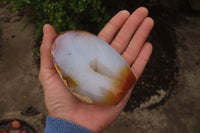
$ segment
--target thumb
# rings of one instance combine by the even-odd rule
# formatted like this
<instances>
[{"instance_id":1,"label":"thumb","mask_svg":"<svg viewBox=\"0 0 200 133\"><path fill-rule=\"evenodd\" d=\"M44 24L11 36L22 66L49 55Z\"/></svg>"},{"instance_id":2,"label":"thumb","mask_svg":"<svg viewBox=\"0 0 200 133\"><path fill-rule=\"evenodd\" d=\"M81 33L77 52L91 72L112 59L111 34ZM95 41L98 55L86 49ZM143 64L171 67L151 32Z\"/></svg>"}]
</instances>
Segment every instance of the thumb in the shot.
<instances>
[{"instance_id":1,"label":"thumb","mask_svg":"<svg viewBox=\"0 0 200 133\"><path fill-rule=\"evenodd\" d=\"M51 51L51 47L53 42L57 35L57 34L54 28L49 24L45 24L43 27L43 37L42 44L40 48L41 58L41 69L54 69L52 58Z\"/></svg>"}]
</instances>

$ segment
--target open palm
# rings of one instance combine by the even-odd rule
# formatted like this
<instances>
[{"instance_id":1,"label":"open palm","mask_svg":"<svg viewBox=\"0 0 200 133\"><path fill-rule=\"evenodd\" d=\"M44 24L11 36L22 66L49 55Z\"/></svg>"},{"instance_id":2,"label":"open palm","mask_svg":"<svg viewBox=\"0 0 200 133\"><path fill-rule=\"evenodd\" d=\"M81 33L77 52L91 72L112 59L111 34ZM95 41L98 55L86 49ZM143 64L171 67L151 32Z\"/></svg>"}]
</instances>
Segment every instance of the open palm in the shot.
<instances>
[{"instance_id":1,"label":"open palm","mask_svg":"<svg viewBox=\"0 0 200 133\"><path fill-rule=\"evenodd\" d=\"M132 89L128 92L126 96L122 99L118 105L113 106L109 106L90 104L85 103L76 98L69 90L65 85L54 67L52 59L51 50L52 42L57 35L57 34L52 26L47 23L44 28L43 42L41 46L41 65L39 77L44 89L45 102L50 116L63 119L68 120L91 130L95 132L100 132L113 122L123 109L125 106L131 94ZM146 41L147 38L153 26L153 20L147 16L148 12L146 8L141 7L137 9L134 13L130 15L128 11L121 11L114 16L106 25L99 34L98 36L107 42L117 51L118 51L131 67L132 71L137 79L138 79L143 71L152 51L152 45Z\"/></svg>"}]
</instances>

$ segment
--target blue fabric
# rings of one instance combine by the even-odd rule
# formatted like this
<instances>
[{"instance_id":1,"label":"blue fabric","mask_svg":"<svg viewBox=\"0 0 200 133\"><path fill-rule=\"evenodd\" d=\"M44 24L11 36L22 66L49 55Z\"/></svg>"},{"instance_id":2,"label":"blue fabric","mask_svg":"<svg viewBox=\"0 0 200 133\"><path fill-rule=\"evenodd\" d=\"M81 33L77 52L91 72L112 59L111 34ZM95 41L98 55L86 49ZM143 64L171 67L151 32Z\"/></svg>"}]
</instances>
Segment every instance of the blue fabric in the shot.
<instances>
[{"instance_id":1,"label":"blue fabric","mask_svg":"<svg viewBox=\"0 0 200 133\"><path fill-rule=\"evenodd\" d=\"M95 133L83 127L73 123L72 122L61 119L48 116L47 115L46 124L45 133Z\"/></svg>"}]
</instances>

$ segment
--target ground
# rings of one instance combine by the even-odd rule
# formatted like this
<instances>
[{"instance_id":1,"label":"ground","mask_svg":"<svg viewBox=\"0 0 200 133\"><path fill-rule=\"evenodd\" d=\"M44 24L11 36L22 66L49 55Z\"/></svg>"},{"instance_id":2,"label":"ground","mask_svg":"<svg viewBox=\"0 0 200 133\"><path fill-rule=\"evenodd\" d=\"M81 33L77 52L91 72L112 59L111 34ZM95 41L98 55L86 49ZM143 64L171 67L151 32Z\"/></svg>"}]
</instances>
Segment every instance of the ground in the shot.
<instances>
[{"instance_id":1,"label":"ground","mask_svg":"<svg viewBox=\"0 0 200 133\"><path fill-rule=\"evenodd\" d=\"M181 16L181 20L176 20L176 24L172 21L167 21L168 25L172 25L173 33L168 36L160 36L152 31L152 37L149 38L154 43L159 42L161 47L154 46L154 51L151 62L140 81L137 88L143 87L143 91L150 89L160 90L159 91L157 95L148 95L144 101L138 98L141 103L136 100L137 104L133 104L132 108L130 103L126 110L124 110L114 123L109 128L104 131L104 133L121 133L125 132L130 133L134 132L137 133L170 133L200 133L200 88L199 90L200 82L200 52L200 43L200 15L186 14L178 14ZM34 37L34 25L28 25L25 29L24 27L27 22L26 16L16 13L10 13L5 7L1 7L0 10L0 79L0 113L19 111L23 110L24 107L31 105L34 107L44 115L48 114L47 113L44 103L42 87L38 79L39 68L38 63L34 58L33 48L36 44ZM159 56L159 50L163 50L163 41L155 41L155 36L164 40L170 40L169 44L165 43L165 47L174 48L165 53L167 55L160 55L163 58L154 58ZM165 69L154 72L158 68L159 64L153 64L160 60L172 63ZM147 79L159 78L147 86L146 82L143 77L150 77ZM173 86L162 84L158 79L162 79L164 83L169 83L170 85L171 80L177 82ZM149 108L152 103L160 102L164 97L166 101L156 106L152 106ZM159 34L165 34L165 30L162 32L162 27L167 25L163 25L154 29L161 30ZM141 97L147 93L143 92L138 94L136 90L133 96L137 94L137 97ZM162 87L159 89L156 88L156 81ZM167 61L167 57L171 57L169 61ZM170 90L170 94L165 90ZM129 101L134 101L134 97ZM174 65L178 70L174 69ZM165 63L160 66L165 66ZM157 78L158 72L160 74ZM165 96L167 92L167 99ZM176 41L170 41L174 39ZM155 67L149 67L153 65ZM176 71L174 72L168 70L170 70Z\"/></svg>"},{"instance_id":2,"label":"ground","mask_svg":"<svg viewBox=\"0 0 200 133\"><path fill-rule=\"evenodd\" d=\"M37 65L34 61L33 55L33 48L35 44L34 35L34 26L30 25L25 28L24 27L27 22L27 18L20 15L16 13L11 13L5 8L0 8L0 74L1 72L0 79L1 82L0 87L0 92L1 96L0 101L0 112L4 112L17 110L21 110L25 107L30 104L42 111L45 109L42 89L38 79L38 73L39 69Z\"/></svg>"}]
</instances>

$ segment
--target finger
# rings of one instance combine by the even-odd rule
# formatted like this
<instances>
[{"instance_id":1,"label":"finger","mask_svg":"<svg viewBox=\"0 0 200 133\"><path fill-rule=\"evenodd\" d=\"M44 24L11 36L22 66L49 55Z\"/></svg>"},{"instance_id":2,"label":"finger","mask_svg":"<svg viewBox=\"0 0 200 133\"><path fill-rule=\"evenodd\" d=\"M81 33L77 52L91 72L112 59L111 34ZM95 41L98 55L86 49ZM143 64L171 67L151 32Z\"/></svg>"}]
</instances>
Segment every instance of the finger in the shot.
<instances>
[{"instance_id":1,"label":"finger","mask_svg":"<svg viewBox=\"0 0 200 133\"><path fill-rule=\"evenodd\" d=\"M57 35L57 34L53 27L49 24L45 24L43 28L43 39L42 44L40 49L41 57L41 69L53 69L54 67L52 61L53 63L52 59L51 50L52 43L55 38Z\"/></svg>"},{"instance_id":2,"label":"finger","mask_svg":"<svg viewBox=\"0 0 200 133\"><path fill-rule=\"evenodd\" d=\"M98 35L99 37L108 43L110 43L113 39L113 38L117 32L121 27L130 15L131 14L127 11L125 10L123 10L119 12L105 25L105 26L100 32Z\"/></svg>"},{"instance_id":3,"label":"finger","mask_svg":"<svg viewBox=\"0 0 200 133\"><path fill-rule=\"evenodd\" d=\"M134 12L132 14L125 23L121 29L118 34L115 38L111 44L112 47L121 54L127 46L130 41L130 40L132 37L132 36L138 27L146 17L148 14L148 10L146 8L142 7L140 8L139 8Z\"/></svg>"},{"instance_id":4,"label":"finger","mask_svg":"<svg viewBox=\"0 0 200 133\"><path fill-rule=\"evenodd\" d=\"M151 55L152 51L152 47L151 43L147 43L149 42L145 43L140 52L137 58L131 68L136 78L137 81L138 79L142 73Z\"/></svg>"},{"instance_id":5,"label":"finger","mask_svg":"<svg viewBox=\"0 0 200 133\"><path fill-rule=\"evenodd\" d=\"M142 23L140 27L137 30L135 34L130 43L122 55L125 60L126 60L129 65L131 65L133 63L141 49L147 38L152 29L154 24L153 19L152 19L148 17L142 22Z\"/></svg>"}]
</instances>

